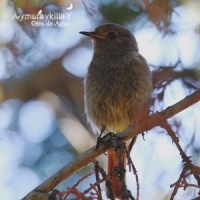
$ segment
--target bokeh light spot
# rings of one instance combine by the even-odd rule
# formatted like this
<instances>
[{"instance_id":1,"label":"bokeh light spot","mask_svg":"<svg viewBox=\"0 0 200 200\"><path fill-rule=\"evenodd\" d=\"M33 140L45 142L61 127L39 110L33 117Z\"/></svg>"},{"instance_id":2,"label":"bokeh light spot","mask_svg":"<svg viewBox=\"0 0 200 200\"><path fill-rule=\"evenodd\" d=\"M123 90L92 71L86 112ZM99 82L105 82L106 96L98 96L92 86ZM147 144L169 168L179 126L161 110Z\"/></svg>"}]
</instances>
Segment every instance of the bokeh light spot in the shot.
<instances>
[{"instance_id":1,"label":"bokeh light spot","mask_svg":"<svg viewBox=\"0 0 200 200\"><path fill-rule=\"evenodd\" d=\"M48 138L52 133L53 124L54 120L54 116L53 111L52 111L50 106L46 103L41 101L32 101L27 103L22 107L22 108L19 115L19 125L21 132L26 139L33 142L41 142Z\"/></svg>"}]
</instances>

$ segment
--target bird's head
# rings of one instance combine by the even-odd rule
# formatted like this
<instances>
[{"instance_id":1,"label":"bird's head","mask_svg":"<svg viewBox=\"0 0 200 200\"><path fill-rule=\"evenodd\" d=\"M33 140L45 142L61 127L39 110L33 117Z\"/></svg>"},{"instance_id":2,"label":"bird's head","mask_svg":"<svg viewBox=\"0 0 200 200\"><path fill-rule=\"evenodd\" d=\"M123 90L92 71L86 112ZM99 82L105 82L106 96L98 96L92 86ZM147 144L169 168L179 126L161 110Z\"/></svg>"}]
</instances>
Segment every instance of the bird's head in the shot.
<instances>
[{"instance_id":1,"label":"bird's head","mask_svg":"<svg viewBox=\"0 0 200 200\"><path fill-rule=\"evenodd\" d=\"M100 51L108 52L113 51L127 51L125 50L134 51L138 51L138 48L137 43L134 36L133 35L128 29L126 29L119 25L115 24L104 24L106 25L97 26L99 27L95 28L93 32L84 32L86 31L79 32L82 34L88 36L92 38L94 43L94 50L99 52Z\"/></svg>"}]
</instances>

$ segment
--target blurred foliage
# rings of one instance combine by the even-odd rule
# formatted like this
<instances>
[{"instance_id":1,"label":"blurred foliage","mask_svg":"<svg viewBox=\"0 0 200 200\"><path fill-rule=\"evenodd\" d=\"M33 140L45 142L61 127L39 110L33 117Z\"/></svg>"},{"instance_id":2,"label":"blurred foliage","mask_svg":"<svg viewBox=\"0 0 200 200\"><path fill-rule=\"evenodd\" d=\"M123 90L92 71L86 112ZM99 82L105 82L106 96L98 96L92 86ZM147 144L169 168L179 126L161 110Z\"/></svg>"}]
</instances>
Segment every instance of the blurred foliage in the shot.
<instances>
[{"instance_id":1,"label":"blurred foliage","mask_svg":"<svg viewBox=\"0 0 200 200\"><path fill-rule=\"evenodd\" d=\"M141 12L137 6L136 4L134 7L134 9L130 9L132 8L128 7L126 3L124 3L124 2L118 5L117 6L115 2L112 2L108 5L101 5L100 10L103 16L104 16L104 20L107 22L114 23L122 24L127 23L137 17L140 16Z\"/></svg>"},{"instance_id":2,"label":"blurred foliage","mask_svg":"<svg viewBox=\"0 0 200 200\"><path fill-rule=\"evenodd\" d=\"M26 3L26 1L24 0L14 0L13 3L14 1L14 6L18 8L24 8ZM32 2L31 0L30 2Z\"/></svg>"},{"instance_id":3,"label":"blurred foliage","mask_svg":"<svg viewBox=\"0 0 200 200\"><path fill-rule=\"evenodd\" d=\"M13 3L14 1L14 5L16 8L20 8L22 9L26 8L27 5L29 5L33 8L34 7L41 7L46 3L54 3L57 1L53 0L28 0L30 1L22 0L14 0Z\"/></svg>"}]
</instances>

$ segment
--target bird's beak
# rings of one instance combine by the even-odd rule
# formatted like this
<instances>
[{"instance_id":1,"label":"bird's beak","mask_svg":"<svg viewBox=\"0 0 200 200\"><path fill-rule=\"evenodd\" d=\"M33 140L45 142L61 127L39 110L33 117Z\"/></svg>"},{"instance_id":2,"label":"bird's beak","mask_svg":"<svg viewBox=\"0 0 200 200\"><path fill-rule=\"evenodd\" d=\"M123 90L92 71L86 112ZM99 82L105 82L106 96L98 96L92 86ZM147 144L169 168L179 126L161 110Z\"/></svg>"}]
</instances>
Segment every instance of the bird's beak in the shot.
<instances>
[{"instance_id":1,"label":"bird's beak","mask_svg":"<svg viewBox=\"0 0 200 200\"><path fill-rule=\"evenodd\" d=\"M78 33L88 36L92 38L103 39L105 40L106 38L100 35L99 35L95 32L88 32L82 31Z\"/></svg>"}]
</instances>

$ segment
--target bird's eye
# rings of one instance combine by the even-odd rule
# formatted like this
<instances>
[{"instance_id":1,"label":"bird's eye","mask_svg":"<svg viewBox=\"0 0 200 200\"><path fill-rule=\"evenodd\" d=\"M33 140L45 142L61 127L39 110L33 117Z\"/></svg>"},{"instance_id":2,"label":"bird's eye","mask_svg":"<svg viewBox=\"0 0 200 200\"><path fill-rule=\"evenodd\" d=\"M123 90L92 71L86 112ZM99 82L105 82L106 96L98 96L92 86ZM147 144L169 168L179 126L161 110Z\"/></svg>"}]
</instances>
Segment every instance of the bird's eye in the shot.
<instances>
[{"instance_id":1,"label":"bird's eye","mask_svg":"<svg viewBox=\"0 0 200 200\"><path fill-rule=\"evenodd\" d=\"M116 38L117 34L115 31L109 31L111 32L107 32L109 33L107 34L110 39L112 39Z\"/></svg>"}]
</instances>

